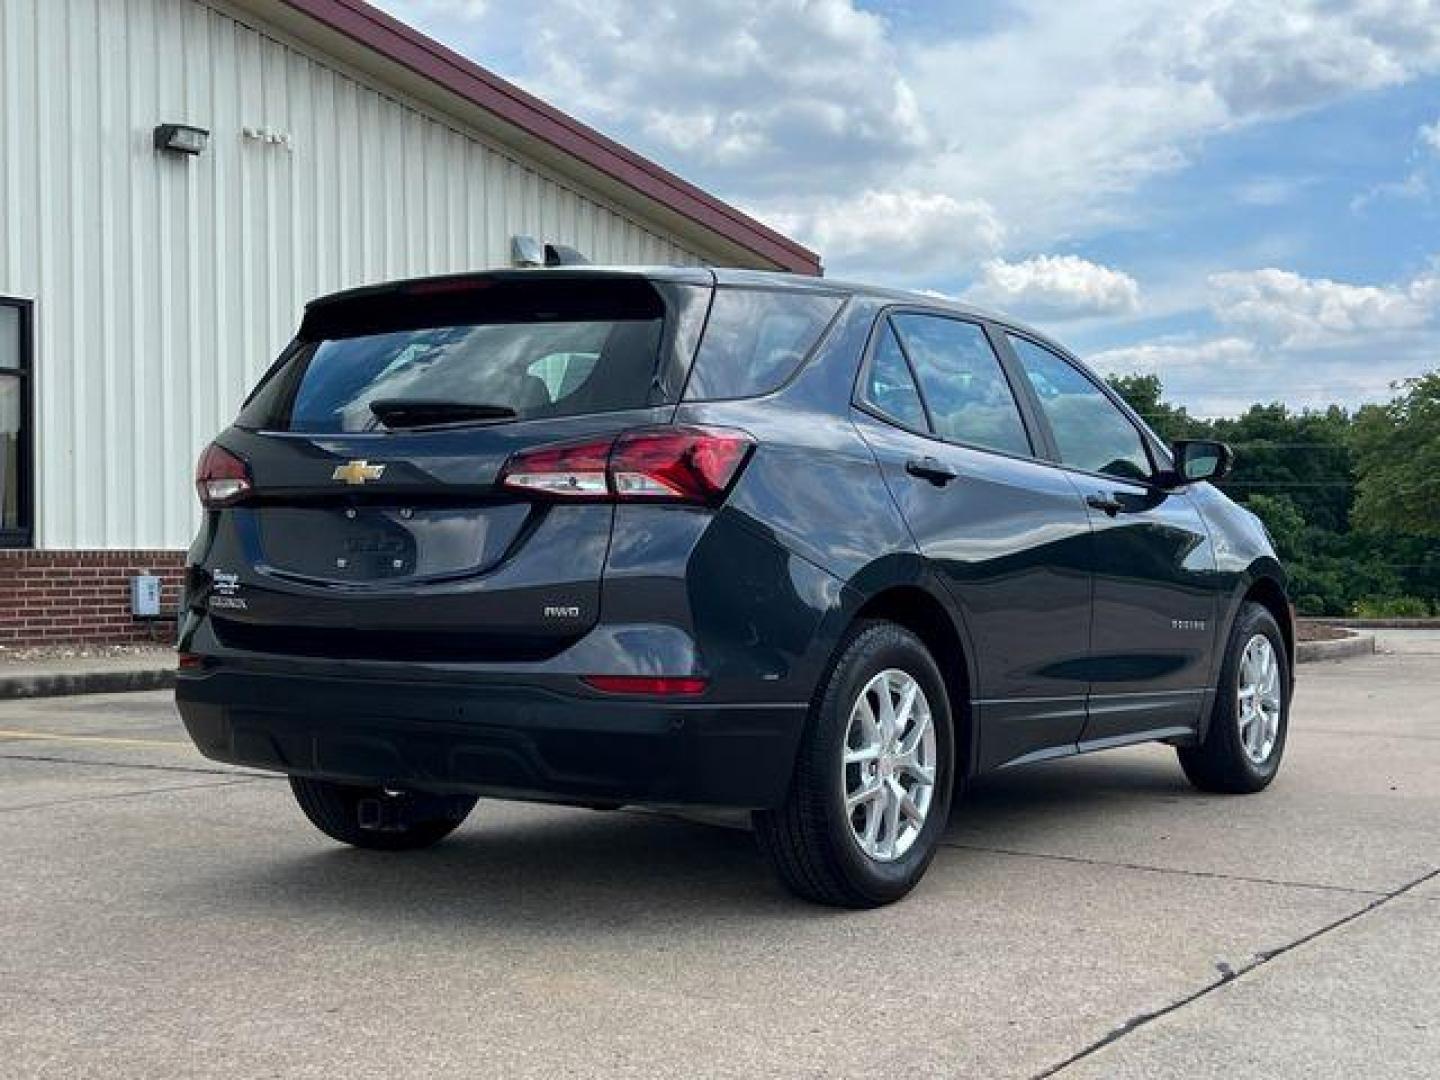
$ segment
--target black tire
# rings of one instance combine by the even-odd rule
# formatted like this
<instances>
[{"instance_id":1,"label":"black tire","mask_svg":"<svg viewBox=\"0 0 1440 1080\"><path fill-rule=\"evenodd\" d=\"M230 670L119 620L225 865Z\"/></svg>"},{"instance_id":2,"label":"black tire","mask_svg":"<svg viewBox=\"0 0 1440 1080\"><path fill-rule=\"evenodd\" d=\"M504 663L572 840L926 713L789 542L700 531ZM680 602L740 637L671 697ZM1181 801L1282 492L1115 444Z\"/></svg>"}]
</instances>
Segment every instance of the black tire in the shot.
<instances>
[{"instance_id":1,"label":"black tire","mask_svg":"<svg viewBox=\"0 0 1440 1080\"><path fill-rule=\"evenodd\" d=\"M809 712L788 797L780 808L756 812L753 816L758 843L786 886L799 896L822 904L852 908L871 908L896 901L912 890L928 867L947 823L953 786L955 740L951 708L941 673L924 644L905 628L886 622L863 622L852 629ZM845 749L851 709L868 683L887 668L903 671L918 683L930 705L931 720L935 733L935 785L924 821L907 850L894 861L878 861L865 853L851 831L851 815L845 811Z\"/></svg>"},{"instance_id":2,"label":"black tire","mask_svg":"<svg viewBox=\"0 0 1440 1080\"><path fill-rule=\"evenodd\" d=\"M1289 660L1280 629L1271 613L1259 604L1248 602L1242 605L1230 632L1207 733L1199 745L1177 748L1179 761L1189 781L1202 791L1244 795L1262 790L1274 779L1282 759L1288 730L1291 690ZM1278 727L1267 755L1259 763L1246 752L1241 735L1238 693L1242 658L1248 645L1257 635L1268 639L1278 668L1279 700Z\"/></svg>"},{"instance_id":3,"label":"black tire","mask_svg":"<svg viewBox=\"0 0 1440 1080\"><path fill-rule=\"evenodd\" d=\"M388 851L414 850L431 846L453 832L467 817L477 800L473 796L438 795L416 792L391 794L378 787L348 785L335 782L291 776L290 784L297 802L307 818L322 832L340 842L360 848Z\"/></svg>"}]
</instances>

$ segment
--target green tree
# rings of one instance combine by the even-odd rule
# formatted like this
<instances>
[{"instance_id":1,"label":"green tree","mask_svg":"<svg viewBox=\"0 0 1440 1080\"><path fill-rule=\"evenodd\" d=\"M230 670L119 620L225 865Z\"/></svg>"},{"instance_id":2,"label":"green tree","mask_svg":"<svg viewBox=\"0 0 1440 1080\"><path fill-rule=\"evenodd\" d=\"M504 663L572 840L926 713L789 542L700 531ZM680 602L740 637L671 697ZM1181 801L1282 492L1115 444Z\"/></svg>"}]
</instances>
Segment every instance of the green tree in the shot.
<instances>
[{"instance_id":1,"label":"green tree","mask_svg":"<svg viewBox=\"0 0 1440 1080\"><path fill-rule=\"evenodd\" d=\"M1280 558L1289 561L1300 555L1305 549L1308 528L1304 518L1292 499L1283 494L1255 494L1247 502L1247 507L1261 519L1271 537Z\"/></svg>"},{"instance_id":2,"label":"green tree","mask_svg":"<svg viewBox=\"0 0 1440 1080\"><path fill-rule=\"evenodd\" d=\"M1349 440L1350 416L1341 408L1293 413L1280 403L1253 405L1239 417L1209 421L1190 416L1184 407L1164 401L1162 382L1156 375L1111 376L1108 383L1167 441L1182 438L1215 438L1230 444L1237 454L1231 474L1221 485L1231 497L1248 505L1254 495L1284 495L1290 499L1307 524L1331 532L1346 532L1353 494L1354 462Z\"/></svg>"},{"instance_id":3,"label":"green tree","mask_svg":"<svg viewBox=\"0 0 1440 1080\"><path fill-rule=\"evenodd\" d=\"M1291 576L1291 593L1302 614L1345 615L1366 609L1400 609L1440 603L1440 509L1435 478L1440 477L1440 375L1409 383L1406 395L1388 406L1369 406L1353 416L1341 407L1295 413L1278 403L1253 405L1238 417L1210 420L1191 417L1184 408L1165 401L1162 382L1154 375L1113 376L1109 382L1163 438L1217 438L1230 444L1237 454L1233 470L1218 486L1263 519ZM1382 504L1383 513L1367 512L1362 528L1351 528L1357 490L1369 490L1372 504ZM1386 505L1392 484L1405 491L1407 497L1397 506Z\"/></svg>"},{"instance_id":4,"label":"green tree","mask_svg":"<svg viewBox=\"0 0 1440 1080\"><path fill-rule=\"evenodd\" d=\"M1183 406L1175 406L1163 400L1163 385L1158 376L1151 374L1111 375L1106 381L1146 422L1158 436L1167 442L1182 438L1209 438L1209 425L1205 421L1192 418Z\"/></svg>"},{"instance_id":5,"label":"green tree","mask_svg":"<svg viewBox=\"0 0 1440 1080\"><path fill-rule=\"evenodd\" d=\"M1232 445L1236 452L1235 467L1223 487L1231 497L1248 504L1253 495L1282 493L1290 498L1308 524L1331 533L1347 532L1354 491L1354 462L1348 439L1351 419L1344 409L1334 406L1322 412L1308 411L1293 413L1281 404L1253 405L1238 418L1217 420L1212 424L1213 436Z\"/></svg>"},{"instance_id":6,"label":"green tree","mask_svg":"<svg viewBox=\"0 0 1440 1080\"><path fill-rule=\"evenodd\" d=\"M1405 392L1387 404L1364 406L1356 416L1351 439L1358 461L1359 482L1355 512L1357 525L1369 532L1407 534L1430 537L1440 536L1440 370L1401 384Z\"/></svg>"}]
</instances>

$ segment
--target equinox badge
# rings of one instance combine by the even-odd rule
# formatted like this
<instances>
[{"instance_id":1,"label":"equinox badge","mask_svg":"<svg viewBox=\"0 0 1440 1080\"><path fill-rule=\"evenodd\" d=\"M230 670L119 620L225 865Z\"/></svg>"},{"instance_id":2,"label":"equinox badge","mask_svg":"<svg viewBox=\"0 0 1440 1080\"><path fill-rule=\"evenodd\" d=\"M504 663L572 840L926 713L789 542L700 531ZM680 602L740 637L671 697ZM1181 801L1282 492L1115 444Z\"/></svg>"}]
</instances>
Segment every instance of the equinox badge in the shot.
<instances>
[{"instance_id":1,"label":"equinox badge","mask_svg":"<svg viewBox=\"0 0 1440 1080\"><path fill-rule=\"evenodd\" d=\"M369 481L380 479L386 469L384 464L372 465L364 460L353 460L335 468L332 474L332 480L341 481L349 485L361 485Z\"/></svg>"}]
</instances>

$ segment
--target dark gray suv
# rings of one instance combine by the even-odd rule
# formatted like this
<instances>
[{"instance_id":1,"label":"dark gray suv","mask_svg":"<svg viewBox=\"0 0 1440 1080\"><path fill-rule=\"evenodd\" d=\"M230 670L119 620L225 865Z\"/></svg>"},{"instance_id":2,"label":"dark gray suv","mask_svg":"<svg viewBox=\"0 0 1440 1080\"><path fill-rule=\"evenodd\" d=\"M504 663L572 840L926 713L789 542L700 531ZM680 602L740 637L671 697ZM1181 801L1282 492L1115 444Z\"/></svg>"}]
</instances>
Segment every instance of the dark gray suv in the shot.
<instances>
[{"instance_id":1,"label":"dark gray suv","mask_svg":"<svg viewBox=\"0 0 1440 1080\"><path fill-rule=\"evenodd\" d=\"M713 806L751 809L760 844L790 888L819 902L861 907L893 901L914 887L934 853L959 783L982 771L1155 739L1176 745L1184 772L1204 790L1253 793L1275 776L1285 744L1294 642L1283 571L1259 522L1205 481L1224 474L1230 452L1215 442L1163 446L1108 388L1054 342L1000 317L922 297L811 279L739 271L563 268L433 278L349 291L310 303L298 334L197 467L205 522L189 556L177 700L191 737L213 759L288 773L301 809L334 839L391 851L428 846L454 830L482 795L593 806Z\"/></svg>"}]
</instances>

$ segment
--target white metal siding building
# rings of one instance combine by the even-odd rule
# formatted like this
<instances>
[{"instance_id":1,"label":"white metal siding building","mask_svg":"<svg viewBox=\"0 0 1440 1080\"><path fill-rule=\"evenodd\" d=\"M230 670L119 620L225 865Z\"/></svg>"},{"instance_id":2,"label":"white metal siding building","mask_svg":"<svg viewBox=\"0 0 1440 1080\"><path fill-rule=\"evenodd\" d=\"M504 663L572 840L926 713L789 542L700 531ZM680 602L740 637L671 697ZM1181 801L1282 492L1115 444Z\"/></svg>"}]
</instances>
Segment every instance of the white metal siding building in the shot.
<instances>
[{"instance_id":1,"label":"white metal siding building","mask_svg":"<svg viewBox=\"0 0 1440 1080\"><path fill-rule=\"evenodd\" d=\"M292 334L305 301L320 293L388 278L507 265L516 234L569 245L602 263L720 263L819 273L815 255L357 0L0 0L0 439L0 546L66 551L177 550L188 545L198 514L189 476L197 451L232 418L244 393ZM208 143L199 155L156 149L155 128L170 122L207 130Z\"/></svg>"}]
</instances>

